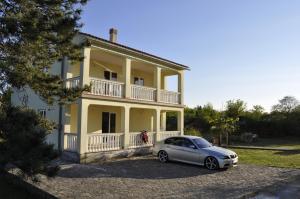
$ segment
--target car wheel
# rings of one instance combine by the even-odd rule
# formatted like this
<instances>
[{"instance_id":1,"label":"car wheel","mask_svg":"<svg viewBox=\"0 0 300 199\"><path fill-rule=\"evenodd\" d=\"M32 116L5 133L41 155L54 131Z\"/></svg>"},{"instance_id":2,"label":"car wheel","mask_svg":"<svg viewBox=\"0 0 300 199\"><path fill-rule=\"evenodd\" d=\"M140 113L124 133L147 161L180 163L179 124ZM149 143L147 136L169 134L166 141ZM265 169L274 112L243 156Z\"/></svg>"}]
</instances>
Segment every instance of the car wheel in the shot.
<instances>
[{"instance_id":1,"label":"car wheel","mask_svg":"<svg viewBox=\"0 0 300 199\"><path fill-rule=\"evenodd\" d=\"M160 161L160 162L164 163L168 161L168 155L166 151L161 151L158 153L158 157Z\"/></svg>"},{"instance_id":2,"label":"car wheel","mask_svg":"<svg viewBox=\"0 0 300 199\"><path fill-rule=\"evenodd\" d=\"M208 156L205 160L205 167L210 170L215 170L219 168L218 160L214 157L209 156L209 158Z\"/></svg>"}]
</instances>

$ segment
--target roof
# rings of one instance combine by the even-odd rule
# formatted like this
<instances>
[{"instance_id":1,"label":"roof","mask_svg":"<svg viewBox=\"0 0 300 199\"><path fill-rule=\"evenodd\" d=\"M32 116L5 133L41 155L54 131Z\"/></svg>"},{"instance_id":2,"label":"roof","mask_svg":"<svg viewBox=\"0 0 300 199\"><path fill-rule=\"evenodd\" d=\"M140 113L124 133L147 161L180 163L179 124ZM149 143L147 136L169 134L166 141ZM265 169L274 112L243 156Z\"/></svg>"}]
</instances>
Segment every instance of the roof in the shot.
<instances>
[{"instance_id":1,"label":"roof","mask_svg":"<svg viewBox=\"0 0 300 199\"><path fill-rule=\"evenodd\" d=\"M98 37L95 36L87 33L81 32L79 33L81 34L88 37L107 43L114 46L122 48L133 51L139 54L141 54L152 58L162 60L160 61L166 62L170 64L178 66L184 69L189 70L190 68L188 66L181 64L175 62L164 58L158 57L160 56L153 55L137 49L126 46L118 43L112 42L108 40Z\"/></svg>"}]
</instances>

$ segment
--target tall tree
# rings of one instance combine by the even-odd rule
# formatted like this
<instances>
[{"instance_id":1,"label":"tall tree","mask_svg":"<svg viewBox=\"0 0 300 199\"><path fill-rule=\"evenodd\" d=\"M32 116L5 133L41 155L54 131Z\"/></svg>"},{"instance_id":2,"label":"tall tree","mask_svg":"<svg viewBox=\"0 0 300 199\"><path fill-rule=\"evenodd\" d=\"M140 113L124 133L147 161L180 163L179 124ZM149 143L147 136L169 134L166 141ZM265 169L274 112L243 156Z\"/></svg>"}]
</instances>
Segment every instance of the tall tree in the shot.
<instances>
[{"instance_id":1,"label":"tall tree","mask_svg":"<svg viewBox=\"0 0 300 199\"><path fill-rule=\"evenodd\" d=\"M54 126L42 120L36 112L27 108L11 107L6 97L12 88L19 89L26 88L30 88L37 94L47 103L52 104L57 102L61 104L74 100L81 94L83 90L88 90L88 85L84 88L67 89L63 87L63 82L60 76L51 74L47 72L51 65L56 61L60 61L65 57L74 62L82 60L81 49L82 46L74 43L73 39L78 32L82 25L79 21L83 6L88 0L1 0L0 5L0 98L0 152L1 156L0 163L0 169L3 169L7 163L13 163L23 171L23 174L35 179L37 173L43 172L52 175L47 171L47 166L54 157L55 153L52 146L48 145L45 141L46 135Z\"/></svg>"},{"instance_id":2,"label":"tall tree","mask_svg":"<svg viewBox=\"0 0 300 199\"><path fill-rule=\"evenodd\" d=\"M295 109L296 109L299 104L299 102L295 97L291 96L285 96L284 98L280 99L278 104L277 104L272 107L272 111L282 112L285 113L289 113L293 111Z\"/></svg>"}]
</instances>

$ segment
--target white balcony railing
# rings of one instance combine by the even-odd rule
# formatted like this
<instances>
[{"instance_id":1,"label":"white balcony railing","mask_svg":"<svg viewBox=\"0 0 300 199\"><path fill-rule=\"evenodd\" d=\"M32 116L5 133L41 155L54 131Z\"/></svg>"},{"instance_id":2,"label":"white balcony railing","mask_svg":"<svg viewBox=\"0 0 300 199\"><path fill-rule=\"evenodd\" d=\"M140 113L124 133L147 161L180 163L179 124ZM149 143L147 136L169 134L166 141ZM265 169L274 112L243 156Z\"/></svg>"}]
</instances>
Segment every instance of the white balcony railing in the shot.
<instances>
[{"instance_id":1,"label":"white balcony railing","mask_svg":"<svg viewBox=\"0 0 300 199\"><path fill-rule=\"evenodd\" d=\"M64 136L64 150L68 151L72 151L73 152L77 151L77 134L75 133L65 133Z\"/></svg>"},{"instance_id":2,"label":"white balcony railing","mask_svg":"<svg viewBox=\"0 0 300 199\"><path fill-rule=\"evenodd\" d=\"M123 144L123 140L124 134L122 133L103 133L99 134L94 134L88 135L88 152L95 152L104 151L117 150L121 149Z\"/></svg>"},{"instance_id":3,"label":"white balcony railing","mask_svg":"<svg viewBox=\"0 0 300 199\"><path fill-rule=\"evenodd\" d=\"M181 134L180 131L162 131L164 132L159 132L157 137L157 141L160 141L169 137L175 136L179 136Z\"/></svg>"},{"instance_id":4,"label":"white balcony railing","mask_svg":"<svg viewBox=\"0 0 300 199\"><path fill-rule=\"evenodd\" d=\"M180 98L180 93L172 91L162 90L160 92L160 102L175 104L179 104L180 103L179 96Z\"/></svg>"},{"instance_id":5,"label":"white balcony railing","mask_svg":"<svg viewBox=\"0 0 300 199\"><path fill-rule=\"evenodd\" d=\"M156 91L156 89L154 88L142 86L136 85L131 85L131 98L133 99L142 100L151 101L155 101Z\"/></svg>"},{"instance_id":6,"label":"white balcony railing","mask_svg":"<svg viewBox=\"0 0 300 199\"><path fill-rule=\"evenodd\" d=\"M115 81L105 80L103 79L91 78L91 85L92 83L91 89L91 93L97 95L107 96L118 97L123 97L124 89L124 83L119 82Z\"/></svg>"},{"instance_id":7,"label":"white balcony railing","mask_svg":"<svg viewBox=\"0 0 300 199\"><path fill-rule=\"evenodd\" d=\"M66 79L65 84L66 82L66 88L72 88L79 87L80 83L80 77L72 77L74 78L70 78Z\"/></svg>"},{"instance_id":8,"label":"white balcony railing","mask_svg":"<svg viewBox=\"0 0 300 199\"><path fill-rule=\"evenodd\" d=\"M133 132L135 133L130 133L129 140L129 148L137 148L142 147L153 146L153 145L155 141L155 133L151 132L149 132L147 133L148 137L148 141L147 143L143 142L143 141L141 137L141 132Z\"/></svg>"}]
</instances>

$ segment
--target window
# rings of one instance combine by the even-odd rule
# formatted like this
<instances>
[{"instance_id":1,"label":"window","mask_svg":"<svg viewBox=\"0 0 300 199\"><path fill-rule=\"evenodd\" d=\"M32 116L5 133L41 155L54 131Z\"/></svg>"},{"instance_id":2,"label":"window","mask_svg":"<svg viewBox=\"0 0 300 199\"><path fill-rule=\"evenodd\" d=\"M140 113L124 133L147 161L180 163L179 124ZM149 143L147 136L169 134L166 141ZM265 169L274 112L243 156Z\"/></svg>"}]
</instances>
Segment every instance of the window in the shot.
<instances>
[{"instance_id":1,"label":"window","mask_svg":"<svg viewBox=\"0 0 300 199\"><path fill-rule=\"evenodd\" d=\"M115 133L116 129L116 113L104 112L102 112L102 133Z\"/></svg>"},{"instance_id":2,"label":"window","mask_svg":"<svg viewBox=\"0 0 300 199\"><path fill-rule=\"evenodd\" d=\"M210 143L206 140L202 138L195 138L197 139L193 139L194 143L200 148L205 148L213 146L210 144L212 143Z\"/></svg>"},{"instance_id":3,"label":"window","mask_svg":"<svg viewBox=\"0 0 300 199\"><path fill-rule=\"evenodd\" d=\"M166 139L164 143L167 144L174 144L174 138L170 138Z\"/></svg>"},{"instance_id":4,"label":"window","mask_svg":"<svg viewBox=\"0 0 300 199\"><path fill-rule=\"evenodd\" d=\"M112 72L108 71L104 71L104 79L108 80L117 81L117 73Z\"/></svg>"},{"instance_id":5,"label":"window","mask_svg":"<svg viewBox=\"0 0 300 199\"><path fill-rule=\"evenodd\" d=\"M39 113L42 118L46 118L46 109L38 109L38 115Z\"/></svg>"},{"instance_id":6,"label":"window","mask_svg":"<svg viewBox=\"0 0 300 199\"><path fill-rule=\"evenodd\" d=\"M144 86L144 78L136 77L134 77L134 84L142 86Z\"/></svg>"}]
</instances>

